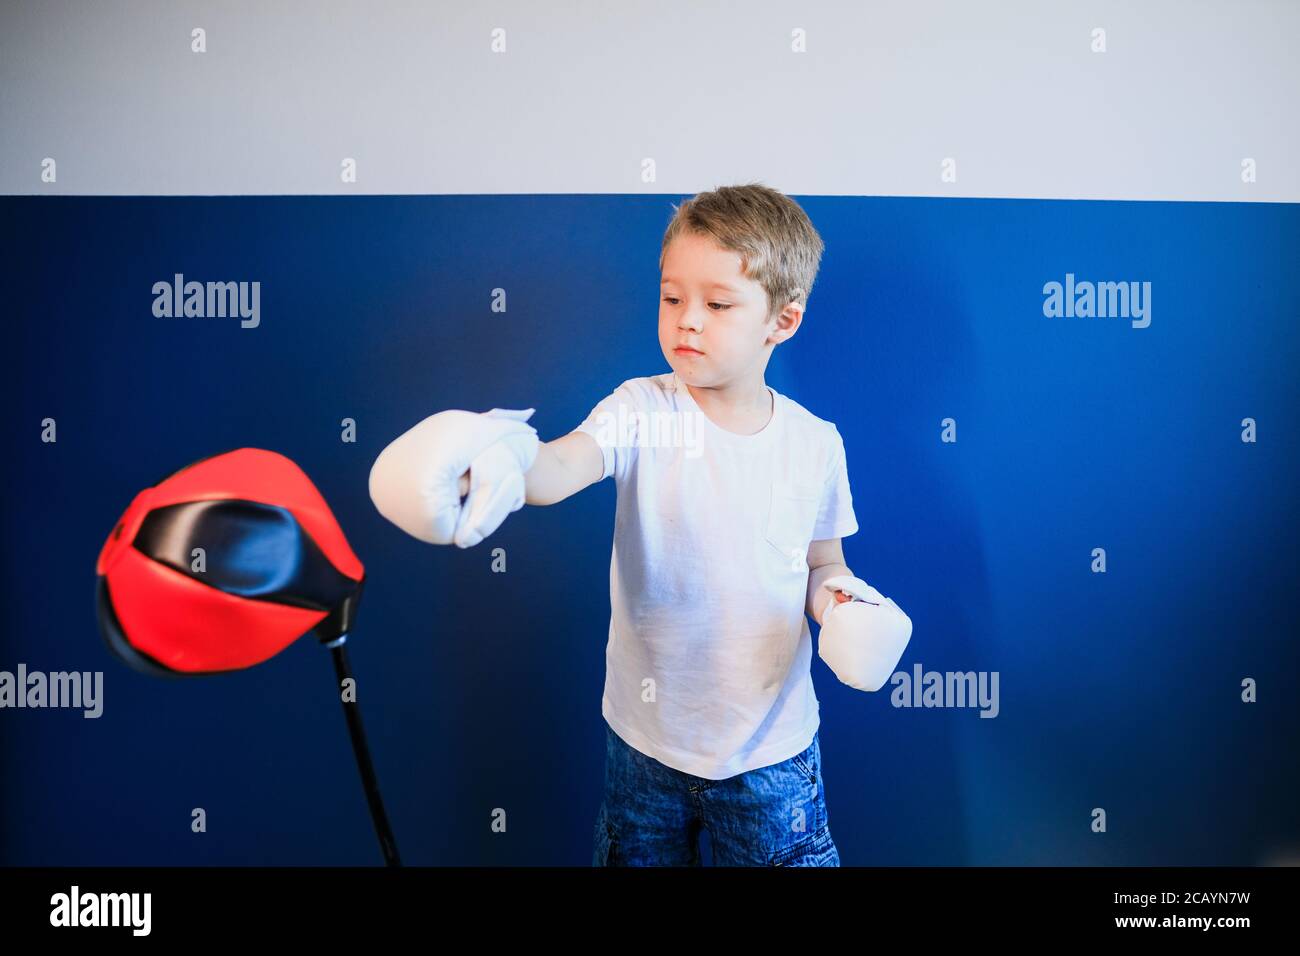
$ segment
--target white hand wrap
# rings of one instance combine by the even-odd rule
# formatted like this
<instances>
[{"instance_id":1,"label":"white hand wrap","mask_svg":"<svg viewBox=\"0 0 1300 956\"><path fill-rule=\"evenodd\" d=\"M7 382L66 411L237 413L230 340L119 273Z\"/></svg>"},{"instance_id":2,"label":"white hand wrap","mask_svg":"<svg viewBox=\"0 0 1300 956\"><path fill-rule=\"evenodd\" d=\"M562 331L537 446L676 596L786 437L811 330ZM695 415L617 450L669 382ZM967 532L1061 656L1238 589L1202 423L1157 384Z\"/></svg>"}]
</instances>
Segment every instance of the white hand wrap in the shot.
<instances>
[{"instance_id":1,"label":"white hand wrap","mask_svg":"<svg viewBox=\"0 0 1300 956\"><path fill-rule=\"evenodd\" d=\"M888 681L899 661L912 633L912 621L898 606L860 578L843 575L830 578L822 586L832 593L831 601L824 612L818 642L818 652L840 681L859 690L876 692ZM850 602L838 603L833 595L837 590L851 595Z\"/></svg>"},{"instance_id":2,"label":"white hand wrap","mask_svg":"<svg viewBox=\"0 0 1300 956\"><path fill-rule=\"evenodd\" d=\"M381 514L409 534L427 543L472 547L494 532L509 514L520 509L525 502L525 473L533 466L540 444L536 430L525 423L535 410L494 409L481 413L450 409L428 417L390 443L376 459L369 476L370 497ZM469 470L470 488L463 504L459 492L459 478Z\"/></svg>"}]
</instances>

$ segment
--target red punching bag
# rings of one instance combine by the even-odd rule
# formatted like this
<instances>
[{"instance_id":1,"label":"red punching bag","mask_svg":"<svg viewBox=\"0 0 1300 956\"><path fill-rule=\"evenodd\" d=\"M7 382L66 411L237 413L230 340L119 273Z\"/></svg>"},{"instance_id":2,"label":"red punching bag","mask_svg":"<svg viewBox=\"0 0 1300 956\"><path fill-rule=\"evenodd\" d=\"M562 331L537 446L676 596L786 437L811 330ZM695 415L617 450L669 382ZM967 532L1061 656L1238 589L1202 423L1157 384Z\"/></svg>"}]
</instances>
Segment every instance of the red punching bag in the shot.
<instances>
[{"instance_id":1,"label":"red punching bag","mask_svg":"<svg viewBox=\"0 0 1300 956\"><path fill-rule=\"evenodd\" d=\"M364 569L319 491L295 463L277 452L245 447L198 461L137 494L108 537L97 559L97 609L101 633L112 652L136 670L162 676L200 675L241 670L269 659L304 634L313 632L331 651L339 684L352 677L346 646L364 580ZM373 821L387 863L401 865L381 798L355 697L340 695Z\"/></svg>"},{"instance_id":2,"label":"red punching bag","mask_svg":"<svg viewBox=\"0 0 1300 956\"><path fill-rule=\"evenodd\" d=\"M351 628L365 573L318 489L293 461L272 451L244 448L198 461L138 494L116 525L98 556L99 612L103 635L113 651L135 669L156 674L202 674L242 669L266 660L310 630L324 641L335 640Z\"/></svg>"}]
</instances>

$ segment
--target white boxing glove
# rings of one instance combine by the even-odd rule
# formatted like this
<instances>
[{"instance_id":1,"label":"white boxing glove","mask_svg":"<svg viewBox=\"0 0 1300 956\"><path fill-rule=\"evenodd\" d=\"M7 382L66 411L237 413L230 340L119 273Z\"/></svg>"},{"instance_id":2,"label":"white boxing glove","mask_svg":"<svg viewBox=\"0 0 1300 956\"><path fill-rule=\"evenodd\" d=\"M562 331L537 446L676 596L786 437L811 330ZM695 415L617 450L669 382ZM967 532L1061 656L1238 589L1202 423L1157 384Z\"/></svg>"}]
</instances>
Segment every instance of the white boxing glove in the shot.
<instances>
[{"instance_id":1,"label":"white boxing glove","mask_svg":"<svg viewBox=\"0 0 1300 956\"><path fill-rule=\"evenodd\" d=\"M828 578L822 586L832 593L831 601L824 612L818 642L818 652L840 681L856 689L873 692L879 690L892 675L912 635L912 621L898 606L860 578L842 575ZM839 604L833 594L840 590L852 597L850 601Z\"/></svg>"},{"instance_id":2,"label":"white boxing glove","mask_svg":"<svg viewBox=\"0 0 1300 956\"><path fill-rule=\"evenodd\" d=\"M470 548L494 532L508 516L525 504L525 474L534 464L540 444L535 428L525 423L535 410L494 409L481 413L450 409L428 417L390 443L377 458L369 474L369 493L379 513L403 530L424 542ZM469 470L469 494L463 503L460 495L459 479Z\"/></svg>"}]
</instances>

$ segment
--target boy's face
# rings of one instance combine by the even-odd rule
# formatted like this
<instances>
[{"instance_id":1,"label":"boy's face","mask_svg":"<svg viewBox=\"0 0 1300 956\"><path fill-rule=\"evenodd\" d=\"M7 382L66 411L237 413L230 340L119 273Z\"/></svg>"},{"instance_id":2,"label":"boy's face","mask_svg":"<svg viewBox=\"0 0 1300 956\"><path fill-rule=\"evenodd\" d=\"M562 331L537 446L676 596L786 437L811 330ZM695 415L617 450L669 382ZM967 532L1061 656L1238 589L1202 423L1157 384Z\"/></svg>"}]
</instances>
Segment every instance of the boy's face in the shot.
<instances>
[{"instance_id":1,"label":"boy's face","mask_svg":"<svg viewBox=\"0 0 1300 956\"><path fill-rule=\"evenodd\" d=\"M742 275L740 254L720 248L711 238L687 232L676 237L666 250L662 272L659 311L659 340L668 364L687 383L701 388L740 382L756 371L761 375L774 345L789 338L801 322L802 307L790 303L781 315L768 322L769 298L760 283Z\"/></svg>"}]
</instances>

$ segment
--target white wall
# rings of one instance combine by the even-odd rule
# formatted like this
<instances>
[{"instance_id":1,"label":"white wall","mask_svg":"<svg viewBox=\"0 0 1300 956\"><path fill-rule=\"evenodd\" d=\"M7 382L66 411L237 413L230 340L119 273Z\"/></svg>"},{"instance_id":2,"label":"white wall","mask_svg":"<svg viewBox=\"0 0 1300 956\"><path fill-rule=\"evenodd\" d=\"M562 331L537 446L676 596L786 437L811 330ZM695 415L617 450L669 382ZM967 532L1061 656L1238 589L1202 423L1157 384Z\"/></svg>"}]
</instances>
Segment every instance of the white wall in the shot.
<instances>
[{"instance_id":1,"label":"white wall","mask_svg":"<svg viewBox=\"0 0 1300 956\"><path fill-rule=\"evenodd\" d=\"M512 2L480 3L310 2L101 2L3 3L0 19L0 194L688 193L722 183L759 180L794 194L1300 201L1300 2L959 2ZM344 157L358 160L356 183L339 181ZM191 29L206 29L207 53L191 53ZM956 159L957 182L941 182L941 161ZM506 30L506 53L492 53L492 30ZM57 182L41 182L41 163L56 160ZM792 52L792 30L806 30L806 53ZM1106 30L1106 53L1091 52L1096 27ZM1256 162L1257 182L1241 181L1245 158ZM643 180L643 159L654 159L655 181Z\"/></svg>"}]
</instances>

